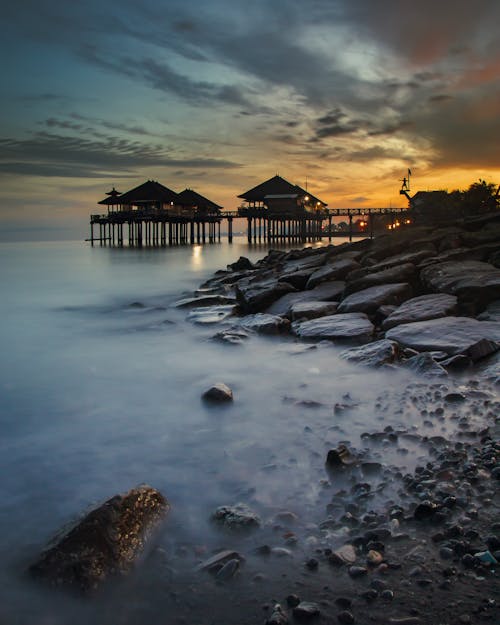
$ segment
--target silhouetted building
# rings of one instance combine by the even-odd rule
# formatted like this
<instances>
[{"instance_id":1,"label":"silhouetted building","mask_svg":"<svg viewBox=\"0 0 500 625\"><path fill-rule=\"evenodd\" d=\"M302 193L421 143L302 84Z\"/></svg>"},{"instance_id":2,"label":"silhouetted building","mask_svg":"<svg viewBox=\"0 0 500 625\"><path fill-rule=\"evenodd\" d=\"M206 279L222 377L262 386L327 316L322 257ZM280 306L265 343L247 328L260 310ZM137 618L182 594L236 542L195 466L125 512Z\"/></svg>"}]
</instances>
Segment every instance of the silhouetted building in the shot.
<instances>
[{"instance_id":1,"label":"silhouetted building","mask_svg":"<svg viewBox=\"0 0 500 625\"><path fill-rule=\"evenodd\" d=\"M246 205L241 207L242 212L246 211L250 209L265 210L272 213L287 213L287 214L307 212L317 212L323 210L327 204L299 186L290 183L278 175L262 183L240 195L238 197L246 201Z\"/></svg>"}]
</instances>

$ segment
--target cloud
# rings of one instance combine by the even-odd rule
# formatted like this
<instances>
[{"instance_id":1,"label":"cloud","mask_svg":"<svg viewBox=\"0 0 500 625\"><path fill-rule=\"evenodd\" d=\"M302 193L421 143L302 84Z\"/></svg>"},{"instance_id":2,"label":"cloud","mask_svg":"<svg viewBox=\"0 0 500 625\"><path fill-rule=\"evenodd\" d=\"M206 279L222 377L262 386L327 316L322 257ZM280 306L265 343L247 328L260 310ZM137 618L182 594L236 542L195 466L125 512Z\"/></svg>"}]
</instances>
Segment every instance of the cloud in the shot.
<instances>
[{"instance_id":1,"label":"cloud","mask_svg":"<svg viewBox=\"0 0 500 625\"><path fill-rule=\"evenodd\" d=\"M79 177L85 176L100 177L116 174L132 174L140 169L156 167L170 167L196 169L230 169L239 167L238 163L230 160L199 156L195 157L178 158L160 145L153 145L110 136L105 140L88 139L41 132L27 139L0 139L0 172L21 175Z\"/></svg>"}]
</instances>

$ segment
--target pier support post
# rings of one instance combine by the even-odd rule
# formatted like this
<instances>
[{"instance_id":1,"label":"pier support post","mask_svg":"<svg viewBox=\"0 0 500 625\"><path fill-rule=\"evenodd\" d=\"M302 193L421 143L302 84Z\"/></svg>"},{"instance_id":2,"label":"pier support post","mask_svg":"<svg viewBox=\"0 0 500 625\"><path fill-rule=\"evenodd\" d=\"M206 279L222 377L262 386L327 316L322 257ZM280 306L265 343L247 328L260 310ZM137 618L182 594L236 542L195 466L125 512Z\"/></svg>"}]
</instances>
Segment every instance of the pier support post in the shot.
<instances>
[{"instance_id":1,"label":"pier support post","mask_svg":"<svg viewBox=\"0 0 500 625\"><path fill-rule=\"evenodd\" d=\"M233 219L232 217L228 217L228 242L231 243L233 242Z\"/></svg>"}]
</instances>

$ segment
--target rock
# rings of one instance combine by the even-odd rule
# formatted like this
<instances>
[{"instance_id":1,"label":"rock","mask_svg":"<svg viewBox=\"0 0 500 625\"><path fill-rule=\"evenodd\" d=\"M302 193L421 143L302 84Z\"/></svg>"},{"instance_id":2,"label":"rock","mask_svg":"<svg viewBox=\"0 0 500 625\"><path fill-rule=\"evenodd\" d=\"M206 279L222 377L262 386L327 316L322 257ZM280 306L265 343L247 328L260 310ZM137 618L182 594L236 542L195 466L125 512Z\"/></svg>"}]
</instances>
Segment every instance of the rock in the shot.
<instances>
[{"instance_id":1,"label":"rock","mask_svg":"<svg viewBox=\"0 0 500 625\"><path fill-rule=\"evenodd\" d=\"M311 290L285 294L264 310L269 314L286 315L293 304L303 301L309 302L316 301L334 301L339 300L343 292L345 285L344 281L329 281L321 284Z\"/></svg>"},{"instance_id":2,"label":"rock","mask_svg":"<svg viewBox=\"0 0 500 625\"><path fill-rule=\"evenodd\" d=\"M306 284L313 272L312 268L299 271L295 271L281 274L277 281L282 282L286 282L294 287L295 289L302 290L306 287Z\"/></svg>"},{"instance_id":3,"label":"rock","mask_svg":"<svg viewBox=\"0 0 500 625\"><path fill-rule=\"evenodd\" d=\"M196 308L192 309L187 316L188 320L200 324L212 324L221 322L233 315L237 307L233 305L221 305L219 306L212 306Z\"/></svg>"},{"instance_id":4,"label":"rock","mask_svg":"<svg viewBox=\"0 0 500 625\"><path fill-rule=\"evenodd\" d=\"M293 608L300 604L300 599L297 595L293 594L289 594L286 599L287 603L288 606Z\"/></svg>"},{"instance_id":5,"label":"rock","mask_svg":"<svg viewBox=\"0 0 500 625\"><path fill-rule=\"evenodd\" d=\"M422 621L419 617L415 616L408 616L404 617L389 617L389 625L420 625Z\"/></svg>"},{"instance_id":6,"label":"rock","mask_svg":"<svg viewBox=\"0 0 500 625\"><path fill-rule=\"evenodd\" d=\"M376 566L383 562L384 557L381 553L375 550L372 549L368 551L367 558L367 564L371 565L372 566Z\"/></svg>"},{"instance_id":7,"label":"rock","mask_svg":"<svg viewBox=\"0 0 500 625\"><path fill-rule=\"evenodd\" d=\"M410 263L403 264L376 272L372 272L358 279L348 281L346 285L345 296L374 286L398 283L410 283L414 280L416 273L415 265Z\"/></svg>"},{"instance_id":8,"label":"rock","mask_svg":"<svg viewBox=\"0 0 500 625\"><path fill-rule=\"evenodd\" d=\"M195 308L222 305L233 305L236 303L235 298L221 295L205 295L203 296L183 299L176 302L174 306L178 308Z\"/></svg>"},{"instance_id":9,"label":"rock","mask_svg":"<svg viewBox=\"0 0 500 625\"><path fill-rule=\"evenodd\" d=\"M216 579L223 581L230 579L235 576L235 575L239 569L240 565L240 561L237 559L231 559L223 565L221 569L216 573Z\"/></svg>"},{"instance_id":10,"label":"rock","mask_svg":"<svg viewBox=\"0 0 500 625\"><path fill-rule=\"evenodd\" d=\"M290 327L290 322L288 319L275 315L263 313L255 313L257 314L248 315L241 320L241 326L247 330L253 331L258 333L271 335L283 333L288 331Z\"/></svg>"},{"instance_id":11,"label":"rock","mask_svg":"<svg viewBox=\"0 0 500 625\"><path fill-rule=\"evenodd\" d=\"M233 402L233 392L226 384L222 383L217 383L203 393L202 398L207 401L216 403Z\"/></svg>"},{"instance_id":12,"label":"rock","mask_svg":"<svg viewBox=\"0 0 500 625\"><path fill-rule=\"evenodd\" d=\"M410 358L403 363L403 367L410 369L416 373L429 377L439 376L443 377L448 375L446 369L434 360L430 352L424 352Z\"/></svg>"},{"instance_id":13,"label":"rock","mask_svg":"<svg viewBox=\"0 0 500 625\"><path fill-rule=\"evenodd\" d=\"M266 625L288 625L288 617L283 611L280 605L277 603L274 607L273 612L270 617L270 618L266 620Z\"/></svg>"},{"instance_id":14,"label":"rock","mask_svg":"<svg viewBox=\"0 0 500 625\"><path fill-rule=\"evenodd\" d=\"M482 339L486 339L496 342L500 342L500 323L487 321L482 322L468 317L455 317L451 316L437 319L399 325L389 330L386 334L386 338L397 342L405 347L413 348L419 351L443 351L450 355L463 354L468 348Z\"/></svg>"},{"instance_id":15,"label":"rock","mask_svg":"<svg viewBox=\"0 0 500 625\"><path fill-rule=\"evenodd\" d=\"M364 313L350 313L331 315L302 322L293 322L291 331L301 338L312 340L322 340L327 339L338 342L346 342L365 343L370 341L374 331L374 327L368 318Z\"/></svg>"},{"instance_id":16,"label":"rock","mask_svg":"<svg viewBox=\"0 0 500 625\"><path fill-rule=\"evenodd\" d=\"M244 313L250 313L261 312L281 297L286 294L294 291L294 287L285 282L280 282L275 278L270 278L258 282L242 283L241 281L236 284L236 299L241 308Z\"/></svg>"},{"instance_id":17,"label":"rock","mask_svg":"<svg viewBox=\"0 0 500 625\"><path fill-rule=\"evenodd\" d=\"M495 300L494 302L490 303L487 307L482 313L477 316L477 319L483 321L495 321L500 322L500 300Z\"/></svg>"},{"instance_id":18,"label":"rock","mask_svg":"<svg viewBox=\"0 0 500 625\"><path fill-rule=\"evenodd\" d=\"M435 515L438 510L438 506L434 503L427 501L421 502L423 503L418 504L414 512L413 516L416 520L421 521L425 521L431 519Z\"/></svg>"},{"instance_id":19,"label":"rock","mask_svg":"<svg viewBox=\"0 0 500 625\"><path fill-rule=\"evenodd\" d=\"M96 588L108 578L114 575L127 573L143 550L148 539L167 513L170 507L167 501L159 491L147 485L142 485L123 494L115 496L90 512L62 537L56 545L45 551L29 569L30 574L55 586L66 586L82 592L87 592Z\"/></svg>"},{"instance_id":20,"label":"rock","mask_svg":"<svg viewBox=\"0 0 500 625\"><path fill-rule=\"evenodd\" d=\"M344 610L337 615L337 619L341 624L346 625L352 625L355 621L353 614L349 611L348 610Z\"/></svg>"},{"instance_id":21,"label":"rock","mask_svg":"<svg viewBox=\"0 0 500 625\"><path fill-rule=\"evenodd\" d=\"M297 607L293 608L293 614L296 619L301 621L310 620L319 616L320 615L320 611L319 607L316 603L310 602L301 601Z\"/></svg>"},{"instance_id":22,"label":"rock","mask_svg":"<svg viewBox=\"0 0 500 625\"><path fill-rule=\"evenodd\" d=\"M241 328L239 327L231 327L231 328L223 330L214 335L213 339L219 341L230 344L235 345L240 345L249 338L249 333Z\"/></svg>"},{"instance_id":23,"label":"rock","mask_svg":"<svg viewBox=\"0 0 500 625\"><path fill-rule=\"evenodd\" d=\"M348 570L349 576L353 578L358 578L363 576L367 574L368 572L367 568L366 567L358 566L350 566Z\"/></svg>"},{"instance_id":24,"label":"rock","mask_svg":"<svg viewBox=\"0 0 500 625\"><path fill-rule=\"evenodd\" d=\"M474 363L495 353L500 350L500 342L484 338L469 346L461 355L465 356L474 362Z\"/></svg>"},{"instance_id":25,"label":"rock","mask_svg":"<svg viewBox=\"0 0 500 625\"><path fill-rule=\"evenodd\" d=\"M409 299L403 303L391 314L382 322L382 329L387 330L398 325L443 317L456 313L457 307L457 296L445 294L428 294Z\"/></svg>"},{"instance_id":26,"label":"rock","mask_svg":"<svg viewBox=\"0 0 500 625\"><path fill-rule=\"evenodd\" d=\"M316 270L310 277L306 285L306 289L310 289L327 280L342 280L352 271L361 266L354 259L344 258L338 258Z\"/></svg>"},{"instance_id":27,"label":"rock","mask_svg":"<svg viewBox=\"0 0 500 625\"><path fill-rule=\"evenodd\" d=\"M302 301L294 304L289 308L288 314L292 321L301 320L307 320L330 315L335 313L338 305L336 302L316 301Z\"/></svg>"},{"instance_id":28,"label":"rock","mask_svg":"<svg viewBox=\"0 0 500 625\"><path fill-rule=\"evenodd\" d=\"M409 284L405 283L397 283L395 284L386 284L370 287L349 295L342 300L338 308L339 313L361 312L369 314L374 314L380 306L387 304L399 304L412 297L412 290Z\"/></svg>"},{"instance_id":29,"label":"rock","mask_svg":"<svg viewBox=\"0 0 500 625\"><path fill-rule=\"evenodd\" d=\"M326 463L327 469L334 470L340 468L353 465L356 461L355 457L351 453L346 446L341 444L335 449L330 449L327 455Z\"/></svg>"},{"instance_id":30,"label":"rock","mask_svg":"<svg viewBox=\"0 0 500 625\"><path fill-rule=\"evenodd\" d=\"M388 363L392 363L397 357L398 353L398 345L396 342L383 339L361 346L348 349L341 352L339 356L345 360L366 366L378 367Z\"/></svg>"},{"instance_id":31,"label":"rock","mask_svg":"<svg viewBox=\"0 0 500 625\"><path fill-rule=\"evenodd\" d=\"M242 562L244 559L242 555L235 551L229 550L223 550L212 556L198 565L197 570L202 571L216 572L222 569L225 564L231 561L236 560Z\"/></svg>"},{"instance_id":32,"label":"rock","mask_svg":"<svg viewBox=\"0 0 500 625\"><path fill-rule=\"evenodd\" d=\"M353 545L344 545L344 546L336 550L332 553L330 557L333 556L337 560L339 564L353 564L357 558L355 549Z\"/></svg>"},{"instance_id":33,"label":"rock","mask_svg":"<svg viewBox=\"0 0 500 625\"><path fill-rule=\"evenodd\" d=\"M243 530L256 528L260 526L261 522L259 516L244 504L240 503L233 506L222 506L218 508L212 516L213 520L227 528L233 530Z\"/></svg>"},{"instance_id":34,"label":"rock","mask_svg":"<svg viewBox=\"0 0 500 625\"><path fill-rule=\"evenodd\" d=\"M254 266L250 260L246 257L240 256L239 259L231 264L227 265L228 269L232 271L241 271L254 269Z\"/></svg>"},{"instance_id":35,"label":"rock","mask_svg":"<svg viewBox=\"0 0 500 625\"><path fill-rule=\"evenodd\" d=\"M456 295L460 303L475 311L481 312L488 304L500 298L500 270L485 262L471 260L471 261L456 262L450 261L433 264L421 271L420 278L425 287L432 291Z\"/></svg>"}]
</instances>

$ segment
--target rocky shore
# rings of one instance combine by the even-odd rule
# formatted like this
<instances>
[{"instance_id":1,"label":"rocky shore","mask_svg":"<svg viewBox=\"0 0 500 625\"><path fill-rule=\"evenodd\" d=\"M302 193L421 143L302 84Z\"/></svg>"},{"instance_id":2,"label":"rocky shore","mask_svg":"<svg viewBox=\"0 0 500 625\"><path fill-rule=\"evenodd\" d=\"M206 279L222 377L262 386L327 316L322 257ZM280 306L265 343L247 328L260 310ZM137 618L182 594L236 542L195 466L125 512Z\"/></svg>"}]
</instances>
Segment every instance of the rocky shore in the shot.
<instances>
[{"instance_id":1,"label":"rocky shore","mask_svg":"<svg viewBox=\"0 0 500 625\"><path fill-rule=\"evenodd\" d=\"M298 515L293 506L265 511L253 509L252 500L223 501L203 523L210 523L221 540L214 544L160 546L140 566L139 581L128 585L129 603L138 605L137 611L123 607L123 623L141 623L158 614L141 607L152 595L160 601L164 622L281 625L289 623L384 625L462 625L500 622L500 440L500 213L447 227L421 227L348 244L288 251L272 250L255 265L243 257L213 277L192 296L176 303L192 322L213 328L213 339L236 349L257 334L279 336L306 349L340 344L340 357L360 367L408 370L410 382L401 388L379 390L369 408L376 417L358 439L340 440L327 451L318 450L318 504L311 514ZM96 525L91 513L31 570L58 584L67 574L70 585L81 584L81 576L75 576L75 561L85 573L84 587L93 587L116 571L128 573L151 532L170 505L160 493L146 487L159 503L151 516L148 505L140 514L120 515L120 536L128 534L126 524L136 528L137 545L122 563L127 541L111 552L109 537L115 530L115 516L98 510ZM237 408L238 398L222 379L201 396L213 411ZM384 416L390 406L397 406L396 414L414 414L411 427L399 427ZM354 402L349 393L332 408L335 419L349 413ZM411 447L419 449L421 462L402 471ZM105 568L94 567L89 559L105 557ZM83 535L88 544L83 549L75 537ZM401 457L399 464L386 460Z\"/></svg>"}]
</instances>

